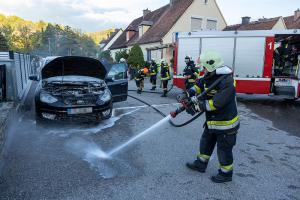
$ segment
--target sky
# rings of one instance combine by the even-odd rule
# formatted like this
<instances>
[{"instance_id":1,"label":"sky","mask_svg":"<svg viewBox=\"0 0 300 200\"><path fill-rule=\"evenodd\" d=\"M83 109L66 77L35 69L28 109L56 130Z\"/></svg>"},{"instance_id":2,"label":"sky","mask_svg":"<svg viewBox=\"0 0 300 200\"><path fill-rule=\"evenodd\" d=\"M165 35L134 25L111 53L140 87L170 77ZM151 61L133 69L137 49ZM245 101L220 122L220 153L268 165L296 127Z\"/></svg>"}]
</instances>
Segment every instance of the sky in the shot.
<instances>
[{"instance_id":1,"label":"sky","mask_svg":"<svg viewBox=\"0 0 300 200\"><path fill-rule=\"evenodd\" d=\"M44 21L66 25L80 29L86 32L91 32L111 28L124 28L134 19L142 15L142 10L148 8L154 10L169 3L169 0L85 0L0 0L0 13L7 15L16 15L25 19L35 21L43 20ZM263 17L267 17L288 16L292 15L297 8L300 8L300 0L216 0L225 18L228 25L240 23L242 16L249 16L254 20Z\"/></svg>"}]
</instances>

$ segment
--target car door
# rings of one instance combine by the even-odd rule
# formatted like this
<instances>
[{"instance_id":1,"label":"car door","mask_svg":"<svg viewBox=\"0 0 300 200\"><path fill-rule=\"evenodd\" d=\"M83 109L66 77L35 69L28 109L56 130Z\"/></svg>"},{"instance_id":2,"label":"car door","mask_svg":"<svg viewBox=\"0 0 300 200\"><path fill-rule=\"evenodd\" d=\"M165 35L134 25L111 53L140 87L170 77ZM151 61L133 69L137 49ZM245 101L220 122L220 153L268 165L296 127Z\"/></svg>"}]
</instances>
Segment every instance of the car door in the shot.
<instances>
[{"instance_id":1,"label":"car door","mask_svg":"<svg viewBox=\"0 0 300 200\"><path fill-rule=\"evenodd\" d=\"M116 63L111 66L110 70L107 75L106 80L107 85L111 92L113 97L113 102L118 102L125 101L127 100L128 88L128 79L127 74L128 68L126 63Z\"/></svg>"}]
</instances>

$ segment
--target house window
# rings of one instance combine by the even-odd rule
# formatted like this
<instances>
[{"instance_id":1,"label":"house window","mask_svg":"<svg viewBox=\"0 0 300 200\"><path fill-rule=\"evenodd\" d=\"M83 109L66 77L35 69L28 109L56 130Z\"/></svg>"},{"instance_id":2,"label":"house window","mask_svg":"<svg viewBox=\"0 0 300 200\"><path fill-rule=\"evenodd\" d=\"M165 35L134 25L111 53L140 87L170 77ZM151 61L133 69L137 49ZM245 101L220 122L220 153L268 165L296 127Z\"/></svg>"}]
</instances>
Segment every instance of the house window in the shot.
<instances>
[{"instance_id":1,"label":"house window","mask_svg":"<svg viewBox=\"0 0 300 200\"><path fill-rule=\"evenodd\" d=\"M202 30L202 25L203 19L201 18L192 17L191 20L191 31L197 31Z\"/></svg>"},{"instance_id":2,"label":"house window","mask_svg":"<svg viewBox=\"0 0 300 200\"><path fill-rule=\"evenodd\" d=\"M217 21L215 20L207 20L206 29L211 30L217 30Z\"/></svg>"}]
</instances>

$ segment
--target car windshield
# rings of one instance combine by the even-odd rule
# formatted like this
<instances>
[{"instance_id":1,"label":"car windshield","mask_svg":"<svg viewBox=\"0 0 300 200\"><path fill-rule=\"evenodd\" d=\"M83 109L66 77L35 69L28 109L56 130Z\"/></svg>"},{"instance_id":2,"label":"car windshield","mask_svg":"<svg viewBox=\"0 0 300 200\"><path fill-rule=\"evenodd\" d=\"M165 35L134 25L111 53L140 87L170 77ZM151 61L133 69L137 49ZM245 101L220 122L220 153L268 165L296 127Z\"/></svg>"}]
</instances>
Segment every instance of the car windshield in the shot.
<instances>
[{"instance_id":1,"label":"car windshield","mask_svg":"<svg viewBox=\"0 0 300 200\"><path fill-rule=\"evenodd\" d=\"M127 65L124 63L115 63L117 64L113 64L107 76L109 78L114 79L112 80L117 80L126 79L127 77Z\"/></svg>"}]
</instances>

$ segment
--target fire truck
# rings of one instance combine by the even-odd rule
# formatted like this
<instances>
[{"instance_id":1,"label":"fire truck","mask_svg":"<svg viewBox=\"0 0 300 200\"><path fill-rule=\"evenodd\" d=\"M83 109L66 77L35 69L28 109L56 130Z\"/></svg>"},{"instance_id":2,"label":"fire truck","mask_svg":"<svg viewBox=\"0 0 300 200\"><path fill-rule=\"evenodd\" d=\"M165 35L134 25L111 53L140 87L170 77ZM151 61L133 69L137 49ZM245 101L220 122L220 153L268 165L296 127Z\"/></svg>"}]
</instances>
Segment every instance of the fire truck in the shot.
<instances>
[{"instance_id":1,"label":"fire truck","mask_svg":"<svg viewBox=\"0 0 300 200\"><path fill-rule=\"evenodd\" d=\"M298 30L270 31L220 31L176 33L174 38L176 46L174 60L174 78L173 85L178 87L184 89L184 82L183 71L186 65L184 61L186 56L190 55L196 63L200 54L208 50L218 52L224 60L224 64L232 68L234 72L233 76L236 82L236 89L237 93L279 95L286 99L296 99L300 97L300 47L300 29ZM277 63L275 61L275 51L282 53L277 58ZM280 68L276 70L275 63ZM284 52L279 48L285 48Z\"/></svg>"}]
</instances>

